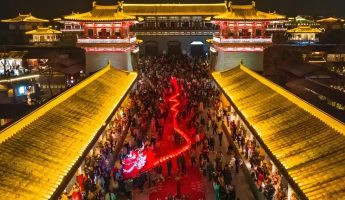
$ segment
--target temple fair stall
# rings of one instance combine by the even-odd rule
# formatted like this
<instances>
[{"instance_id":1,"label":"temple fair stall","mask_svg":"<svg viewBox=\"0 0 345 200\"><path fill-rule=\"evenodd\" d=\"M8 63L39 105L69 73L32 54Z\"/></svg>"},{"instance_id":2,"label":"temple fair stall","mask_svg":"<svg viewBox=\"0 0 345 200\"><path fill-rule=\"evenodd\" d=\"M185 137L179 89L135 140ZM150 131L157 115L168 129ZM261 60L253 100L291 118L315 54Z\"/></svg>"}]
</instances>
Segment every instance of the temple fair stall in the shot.
<instances>
[{"instance_id":1,"label":"temple fair stall","mask_svg":"<svg viewBox=\"0 0 345 200\"><path fill-rule=\"evenodd\" d=\"M0 77L5 76L19 76L25 74L26 74L30 71L26 68L24 61L24 56L29 52L27 51L11 51L7 52L4 52L0 53Z\"/></svg>"},{"instance_id":2,"label":"temple fair stall","mask_svg":"<svg viewBox=\"0 0 345 200\"><path fill-rule=\"evenodd\" d=\"M0 175L5 182L0 185L0 190L1 196L5 199L58 199L68 183L73 178L86 157L93 148L118 109L121 105L137 78L137 73L118 70L109 65L97 72L29 114L0 132ZM11 173L3 173L7 171L11 171Z\"/></svg>"},{"instance_id":3,"label":"temple fair stall","mask_svg":"<svg viewBox=\"0 0 345 200\"><path fill-rule=\"evenodd\" d=\"M284 89L242 65L227 71L212 73L213 77L217 85L222 89L223 95L220 99L225 103L220 103L219 109L225 110L224 123L224 129L231 135L238 152L243 159L248 171L255 182L256 188L263 192L264 196L269 199L277 198L288 199L331 199L342 198L344 188L343 184L345 172L341 169L345 161L342 159L345 140L345 125Z\"/></svg>"},{"instance_id":4,"label":"temple fair stall","mask_svg":"<svg viewBox=\"0 0 345 200\"><path fill-rule=\"evenodd\" d=\"M130 111L132 103L128 93L123 99L115 113L111 115L111 120L107 124L96 142L88 153L83 162L79 165L78 169L67 185L62 195L66 195L72 197L72 199L78 199L78 196L85 198L93 188L102 189L96 187L99 187L99 181L104 179L105 174L116 168L117 169L121 168L117 159L119 153L125 141L129 141L128 131L127 127L130 119Z\"/></svg>"}]
</instances>

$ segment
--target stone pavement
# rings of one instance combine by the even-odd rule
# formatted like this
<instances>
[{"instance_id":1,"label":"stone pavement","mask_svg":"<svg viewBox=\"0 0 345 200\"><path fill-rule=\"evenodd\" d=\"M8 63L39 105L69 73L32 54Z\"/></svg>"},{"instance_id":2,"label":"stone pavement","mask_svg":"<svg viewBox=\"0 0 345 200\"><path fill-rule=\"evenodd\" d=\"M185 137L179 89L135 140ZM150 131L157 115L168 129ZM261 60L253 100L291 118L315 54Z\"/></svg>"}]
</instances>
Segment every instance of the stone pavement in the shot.
<instances>
[{"instance_id":1,"label":"stone pavement","mask_svg":"<svg viewBox=\"0 0 345 200\"><path fill-rule=\"evenodd\" d=\"M246 179L245 175L242 169L240 169L238 175L233 168L232 173L232 184L234 184L236 188L236 197L240 199L241 200L255 200L255 198L252 192L251 191L250 186ZM210 152L210 158L212 161L215 157L217 151L222 151L223 155L224 161L227 162L230 160L230 155L227 154L227 148L229 144L229 140L231 140L230 135L226 135L225 132L222 139L222 146L219 145L219 142L218 135L214 134L215 142L215 150L214 152ZM207 178L208 177L204 177L204 181L206 188L206 199L209 200L215 199L215 193L213 189L213 187L212 180L210 183ZM204 129L206 134L208 138L211 136L212 132L212 128L211 127L209 132L205 127ZM207 116L205 112L203 116L207 120Z\"/></svg>"}]
</instances>

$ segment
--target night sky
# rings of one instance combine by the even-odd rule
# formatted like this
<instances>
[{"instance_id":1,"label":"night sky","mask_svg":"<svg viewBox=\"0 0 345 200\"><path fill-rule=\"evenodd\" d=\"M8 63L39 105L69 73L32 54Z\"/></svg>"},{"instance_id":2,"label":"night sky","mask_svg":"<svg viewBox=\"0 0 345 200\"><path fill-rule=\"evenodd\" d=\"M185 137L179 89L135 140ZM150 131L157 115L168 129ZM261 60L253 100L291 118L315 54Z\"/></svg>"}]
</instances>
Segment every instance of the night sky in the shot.
<instances>
[{"instance_id":1,"label":"night sky","mask_svg":"<svg viewBox=\"0 0 345 200\"><path fill-rule=\"evenodd\" d=\"M76 11L82 12L90 10L92 0L1 0L0 13L0 19L11 18L16 16L19 12L24 14L29 12L38 17L52 19L62 15L69 14L73 11L78 12ZM276 11L281 14L284 14L288 16L293 16L299 14L331 16L337 16L345 18L345 0L256 0L257 8L263 11ZM170 1L164 0L128 0L124 3L168 3L166 2L175 3L217 3L224 2L221 0L174 0ZM97 4L111 4L118 1L116 0L98 0ZM245 3L251 1L243 0L233 0L233 3Z\"/></svg>"}]
</instances>

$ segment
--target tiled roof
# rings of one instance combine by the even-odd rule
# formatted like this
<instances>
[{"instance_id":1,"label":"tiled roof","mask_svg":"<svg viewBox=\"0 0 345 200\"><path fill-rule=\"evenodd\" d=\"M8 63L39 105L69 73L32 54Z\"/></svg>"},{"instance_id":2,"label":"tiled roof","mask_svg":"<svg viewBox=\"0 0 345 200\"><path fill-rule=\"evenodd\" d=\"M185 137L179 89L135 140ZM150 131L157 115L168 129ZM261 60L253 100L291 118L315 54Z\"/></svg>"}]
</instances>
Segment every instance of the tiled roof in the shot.
<instances>
[{"instance_id":1,"label":"tiled roof","mask_svg":"<svg viewBox=\"0 0 345 200\"><path fill-rule=\"evenodd\" d=\"M124 97L136 79L138 74L121 71L108 66L54 99L20 120L0 133L0 189L1 199L21 199L30 200L49 199L62 182L63 179L85 152L91 141L95 139L97 132L103 127L105 122L113 111L117 108Z\"/></svg>"},{"instance_id":2,"label":"tiled roof","mask_svg":"<svg viewBox=\"0 0 345 200\"><path fill-rule=\"evenodd\" d=\"M39 35L43 34L41 35L48 34L59 34L63 33L57 30L55 30L50 27L40 27L34 30L28 31L24 34L31 35Z\"/></svg>"},{"instance_id":3,"label":"tiled roof","mask_svg":"<svg viewBox=\"0 0 345 200\"><path fill-rule=\"evenodd\" d=\"M12 23L26 22L31 23L42 23L49 22L49 20L42 19L38 18L35 17L30 14L19 14L17 17L9 19L1 20L1 22Z\"/></svg>"},{"instance_id":4,"label":"tiled roof","mask_svg":"<svg viewBox=\"0 0 345 200\"><path fill-rule=\"evenodd\" d=\"M259 20L257 21L268 20L285 20L286 16L278 14L274 12L270 13L259 11L256 9L255 4L253 1L251 5L233 5L230 3L227 5L226 10L224 13L218 15L213 17L212 19L214 20L225 21L243 21L247 20L252 21Z\"/></svg>"},{"instance_id":5,"label":"tiled roof","mask_svg":"<svg viewBox=\"0 0 345 200\"><path fill-rule=\"evenodd\" d=\"M225 94L245 119L245 120L255 132L256 136L267 151L284 176L288 178L289 182L303 199L317 200L324 199L343 199L345 195L345 172L344 168L345 162L345 125L341 122L332 117L296 96L245 67L241 66L227 71L213 73L214 78Z\"/></svg>"},{"instance_id":6,"label":"tiled roof","mask_svg":"<svg viewBox=\"0 0 345 200\"><path fill-rule=\"evenodd\" d=\"M93 9L91 11L83 13L73 13L69 15L64 16L63 19L64 20L86 21L135 21L137 18L134 16L129 15L124 12L120 9L119 5L111 5L107 6L101 5L94 5Z\"/></svg>"},{"instance_id":7,"label":"tiled roof","mask_svg":"<svg viewBox=\"0 0 345 200\"><path fill-rule=\"evenodd\" d=\"M297 28L287 30L288 33L321 33L322 31L316 28L313 28L309 26L300 26L296 27Z\"/></svg>"}]
</instances>

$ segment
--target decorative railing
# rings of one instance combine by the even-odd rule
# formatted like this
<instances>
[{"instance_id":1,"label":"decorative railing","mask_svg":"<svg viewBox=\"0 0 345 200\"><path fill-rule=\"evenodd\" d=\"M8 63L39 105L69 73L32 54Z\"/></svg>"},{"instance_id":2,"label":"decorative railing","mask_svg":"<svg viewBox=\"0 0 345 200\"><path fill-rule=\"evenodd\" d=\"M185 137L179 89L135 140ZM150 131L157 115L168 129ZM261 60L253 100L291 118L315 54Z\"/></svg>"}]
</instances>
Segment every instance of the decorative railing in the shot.
<instances>
[{"instance_id":1,"label":"decorative railing","mask_svg":"<svg viewBox=\"0 0 345 200\"><path fill-rule=\"evenodd\" d=\"M66 32L82 32L85 30L82 28L78 29L62 29L59 31Z\"/></svg>"},{"instance_id":2,"label":"decorative railing","mask_svg":"<svg viewBox=\"0 0 345 200\"><path fill-rule=\"evenodd\" d=\"M78 38L77 42L80 44L93 44L91 43L100 44L105 44L110 43L108 44L115 43L134 43L138 40L137 39L136 37L131 37L129 38L122 39L120 38Z\"/></svg>"},{"instance_id":3,"label":"decorative railing","mask_svg":"<svg viewBox=\"0 0 345 200\"><path fill-rule=\"evenodd\" d=\"M269 31L285 31L288 29L286 28L275 28L273 27L271 28L268 27L264 30Z\"/></svg>"},{"instance_id":4,"label":"decorative railing","mask_svg":"<svg viewBox=\"0 0 345 200\"><path fill-rule=\"evenodd\" d=\"M139 35L183 35L203 35L212 36L214 33L214 31L205 30L201 31L186 31L176 30L172 30L170 31L137 31L136 34Z\"/></svg>"},{"instance_id":5,"label":"decorative railing","mask_svg":"<svg viewBox=\"0 0 345 200\"><path fill-rule=\"evenodd\" d=\"M58 39L48 39L50 40L46 39L38 39L40 40L34 39L30 39L29 42L32 43L53 43L61 41Z\"/></svg>"},{"instance_id":6,"label":"decorative railing","mask_svg":"<svg viewBox=\"0 0 345 200\"><path fill-rule=\"evenodd\" d=\"M288 38L289 41L294 42L308 43L312 43L319 42L319 38L308 38L310 39L306 38L295 38L292 37Z\"/></svg>"},{"instance_id":7,"label":"decorative railing","mask_svg":"<svg viewBox=\"0 0 345 200\"><path fill-rule=\"evenodd\" d=\"M246 37L228 38L222 38L215 36L214 35L213 40L216 43L272 43L272 38L271 36L265 37L256 37L254 38L250 37Z\"/></svg>"}]
</instances>

